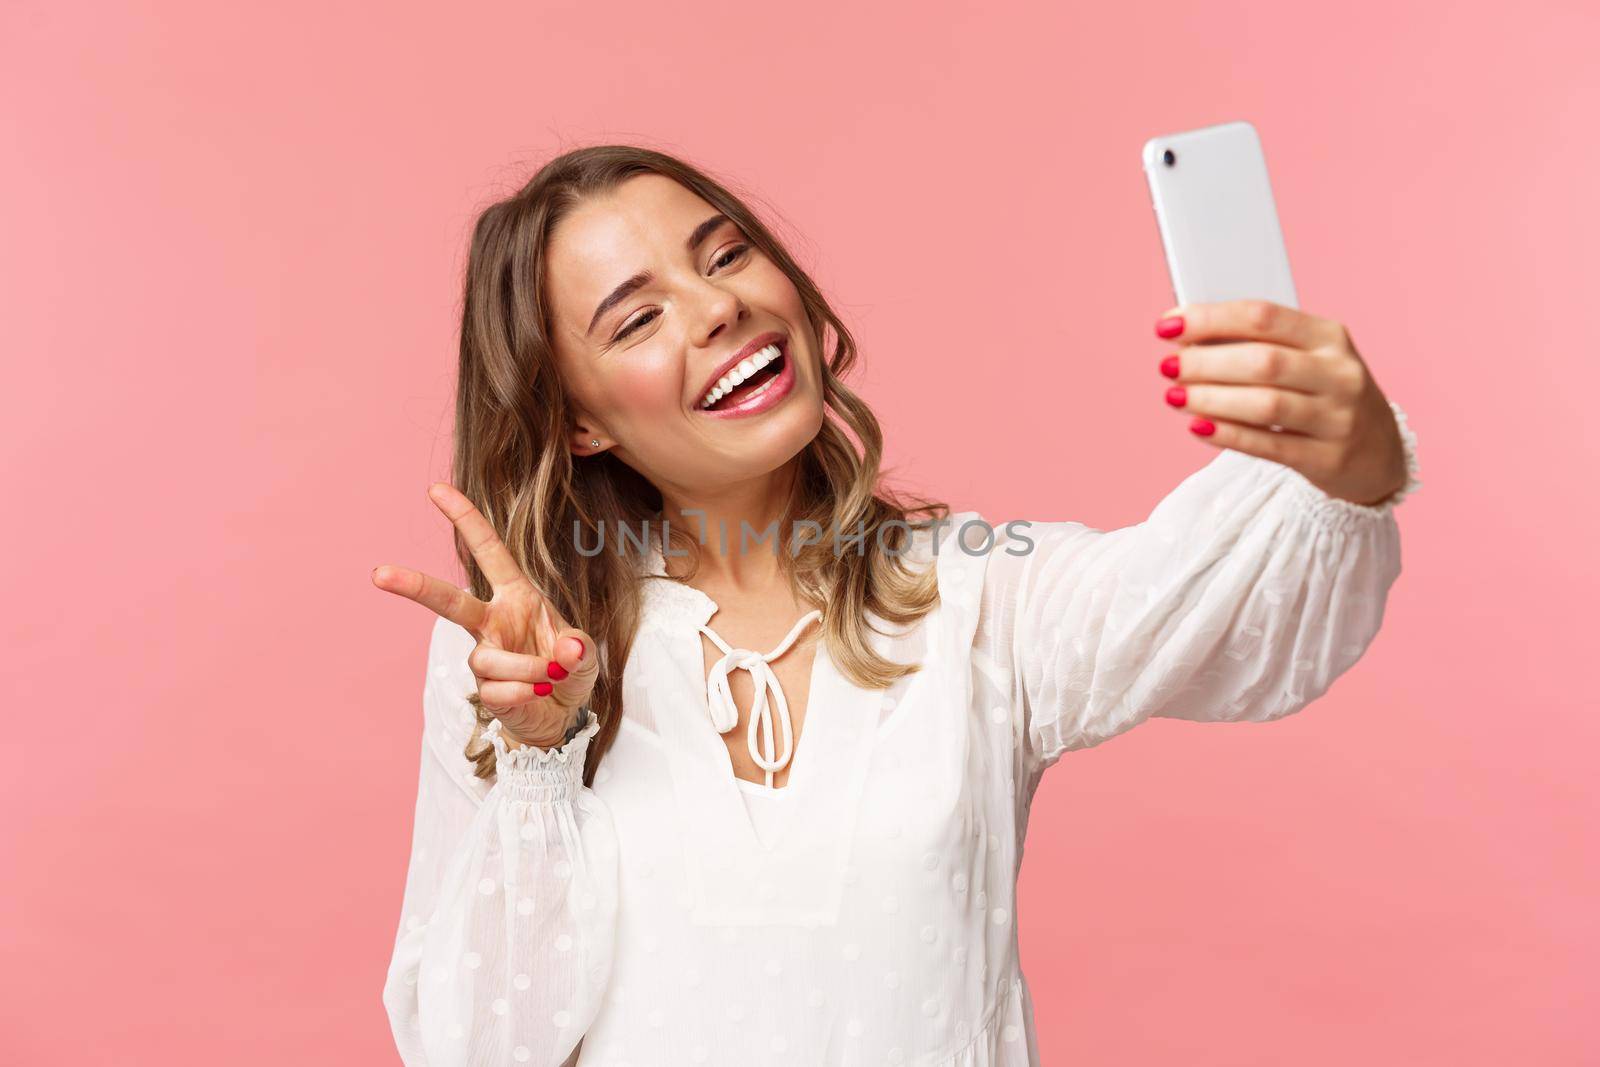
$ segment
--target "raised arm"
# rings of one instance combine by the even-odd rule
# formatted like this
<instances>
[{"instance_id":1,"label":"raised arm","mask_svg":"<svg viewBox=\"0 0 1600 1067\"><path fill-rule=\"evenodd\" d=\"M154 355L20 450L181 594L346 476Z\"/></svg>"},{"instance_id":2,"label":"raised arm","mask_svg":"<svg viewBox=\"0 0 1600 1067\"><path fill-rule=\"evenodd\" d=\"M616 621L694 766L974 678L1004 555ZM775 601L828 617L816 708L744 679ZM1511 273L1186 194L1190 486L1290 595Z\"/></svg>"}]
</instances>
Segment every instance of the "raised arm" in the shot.
<instances>
[{"instance_id":1,"label":"raised arm","mask_svg":"<svg viewBox=\"0 0 1600 1067\"><path fill-rule=\"evenodd\" d=\"M526 574L491 524L467 497L446 482L431 484L428 497L453 523L458 544L469 550L493 596L482 600L469 589L409 568L383 565L371 572L375 587L430 608L435 614L424 693L424 729L412 858L384 1000L398 1048L407 1066L495 1062L562 1067L595 1017L610 973L616 914L617 842L609 810L581 783L586 756L598 719L571 733L593 692L602 651L591 636L571 624ZM476 776L464 750L477 721L477 708L491 713L485 736L493 746L496 770L492 787Z\"/></svg>"},{"instance_id":2,"label":"raised arm","mask_svg":"<svg viewBox=\"0 0 1600 1067\"><path fill-rule=\"evenodd\" d=\"M599 722L594 720L558 748L506 747L498 719L486 731L497 751L494 784L475 777L463 751L475 718L467 699L476 686L465 659L475 644L470 634L442 617L434 625L424 692L424 731L412 850L400 923L382 997L401 1059L409 1067L501 1063L557 1067L569 1056L596 1015L610 971L616 912L616 839L609 812L596 795L581 784L585 755Z\"/></svg>"},{"instance_id":3,"label":"raised arm","mask_svg":"<svg viewBox=\"0 0 1600 1067\"><path fill-rule=\"evenodd\" d=\"M1391 404L1405 443L1410 480L1400 493L1373 507L1330 496L1290 467L1226 448L1176 487L1142 523L1105 532L1074 522L1037 523L1014 531L1033 545L997 546L987 563L981 609L990 659L1005 666L1020 706L1022 762L1030 776L1040 774L1068 750L1096 745L1153 716L1209 721L1270 720L1290 714L1314 700L1362 655L1379 630L1389 589L1402 569L1395 504L1422 483L1416 480L1415 440L1398 405Z\"/></svg>"}]
</instances>

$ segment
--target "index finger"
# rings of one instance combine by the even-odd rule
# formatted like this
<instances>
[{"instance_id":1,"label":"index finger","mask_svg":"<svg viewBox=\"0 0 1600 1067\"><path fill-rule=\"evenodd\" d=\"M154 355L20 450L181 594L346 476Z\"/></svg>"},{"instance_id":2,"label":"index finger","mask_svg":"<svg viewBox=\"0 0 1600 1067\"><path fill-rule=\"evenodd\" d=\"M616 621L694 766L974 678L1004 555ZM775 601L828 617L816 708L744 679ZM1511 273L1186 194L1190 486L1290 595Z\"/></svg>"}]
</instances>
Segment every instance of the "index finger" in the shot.
<instances>
[{"instance_id":1,"label":"index finger","mask_svg":"<svg viewBox=\"0 0 1600 1067\"><path fill-rule=\"evenodd\" d=\"M485 603L451 583L408 568L383 565L374 569L371 576L374 585L381 589L414 601L475 634L481 631L488 607Z\"/></svg>"},{"instance_id":2,"label":"index finger","mask_svg":"<svg viewBox=\"0 0 1600 1067\"><path fill-rule=\"evenodd\" d=\"M1184 305L1164 313L1157 325L1157 336L1185 344L1196 344L1219 341L1255 340L1304 349L1311 349L1336 342L1340 332L1339 324L1287 306L1263 300L1237 300Z\"/></svg>"},{"instance_id":3,"label":"index finger","mask_svg":"<svg viewBox=\"0 0 1600 1067\"><path fill-rule=\"evenodd\" d=\"M514 559L489 522L464 494L447 483L439 482L430 486L429 496L462 534L466 544L483 571L491 587L497 591L523 581L525 577Z\"/></svg>"}]
</instances>

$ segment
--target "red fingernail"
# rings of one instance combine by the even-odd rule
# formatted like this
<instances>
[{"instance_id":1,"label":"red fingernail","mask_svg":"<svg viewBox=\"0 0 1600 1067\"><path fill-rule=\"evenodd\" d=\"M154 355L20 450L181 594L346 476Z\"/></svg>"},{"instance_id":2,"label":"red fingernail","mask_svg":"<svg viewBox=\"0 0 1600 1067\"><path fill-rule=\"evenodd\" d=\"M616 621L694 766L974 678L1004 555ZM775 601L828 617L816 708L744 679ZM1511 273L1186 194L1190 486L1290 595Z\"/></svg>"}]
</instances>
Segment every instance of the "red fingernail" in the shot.
<instances>
[{"instance_id":1,"label":"red fingernail","mask_svg":"<svg viewBox=\"0 0 1600 1067\"><path fill-rule=\"evenodd\" d=\"M1165 395L1167 403L1176 407L1182 407L1186 402L1186 389L1182 386L1175 386L1168 389Z\"/></svg>"},{"instance_id":2,"label":"red fingernail","mask_svg":"<svg viewBox=\"0 0 1600 1067\"><path fill-rule=\"evenodd\" d=\"M1161 361L1160 370L1163 375L1174 379L1179 376L1179 357L1176 355L1170 355Z\"/></svg>"},{"instance_id":3,"label":"red fingernail","mask_svg":"<svg viewBox=\"0 0 1600 1067\"><path fill-rule=\"evenodd\" d=\"M1158 336L1164 339L1174 338L1184 332L1184 320L1181 316L1162 318L1156 325L1156 332Z\"/></svg>"},{"instance_id":4,"label":"red fingernail","mask_svg":"<svg viewBox=\"0 0 1600 1067\"><path fill-rule=\"evenodd\" d=\"M1207 419L1201 418L1195 418L1190 425L1191 431L1200 436L1209 436L1213 434L1215 429L1214 423Z\"/></svg>"},{"instance_id":5,"label":"red fingernail","mask_svg":"<svg viewBox=\"0 0 1600 1067\"><path fill-rule=\"evenodd\" d=\"M557 681L564 679L568 676L567 670L560 664L552 659L548 666L547 673L550 679Z\"/></svg>"},{"instance_id":6,"label":"red fingernail","mask_svg":"<svg viewBox=\"0 0 1600 1067\"><path fill-rule=\"evenodd\" d=\"M553 690L553 685L548 682L534 682L533 688L536 695L541 696L547 696L551 694Z\"/></svg>"},{"instance_id":7,"label":"red fingernail","mask_svg":"<svg viewBox=\"0 0 1600 1067\"><path fill-rule=\"evenodd\" d=\"M586 648L584 643L581 638L574 637L573 640L577 641L580 647L578 658L581 660L586 653Z\"/></svg>"}]
</instances>

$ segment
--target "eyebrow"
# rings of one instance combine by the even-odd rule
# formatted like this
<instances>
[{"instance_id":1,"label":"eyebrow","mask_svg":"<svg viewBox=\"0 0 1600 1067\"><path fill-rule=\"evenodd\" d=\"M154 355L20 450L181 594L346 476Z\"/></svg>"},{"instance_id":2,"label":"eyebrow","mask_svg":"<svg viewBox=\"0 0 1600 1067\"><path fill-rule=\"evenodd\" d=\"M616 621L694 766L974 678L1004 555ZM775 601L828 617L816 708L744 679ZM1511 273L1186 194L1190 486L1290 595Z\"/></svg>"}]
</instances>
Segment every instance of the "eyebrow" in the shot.
<instances>
[{"instance_id":1,"label":"eyebrow","mask_svg":"<svg viewBox=\"0 0 1600 1067\"><path fill-rule=\"evenodd\" d=\"M619 285L598 304L585 335L591 335L603 315L638 290L649 284L654 278L653 273L647 270L637 273ZM707 238L724 224L731 221L725 214L719 213L709 217L696 226L686 241L686 249L692 253Z\"/></svg>"}]
</instances>

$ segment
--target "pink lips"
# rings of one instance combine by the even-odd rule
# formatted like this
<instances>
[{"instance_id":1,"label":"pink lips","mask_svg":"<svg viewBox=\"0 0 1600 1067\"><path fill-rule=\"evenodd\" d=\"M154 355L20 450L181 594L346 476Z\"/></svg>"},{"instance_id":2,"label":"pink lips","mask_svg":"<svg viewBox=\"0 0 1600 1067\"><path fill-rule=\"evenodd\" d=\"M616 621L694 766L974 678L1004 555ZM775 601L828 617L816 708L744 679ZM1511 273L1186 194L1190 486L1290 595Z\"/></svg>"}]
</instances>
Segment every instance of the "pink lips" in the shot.
<instances>
[{"instance_id":1,"label":"pink lips","mask_svg":"<svg viewBox=\"0 0 1600 1067\"><path fill-rule=\"evenodd\" d=\"M709 377L703 385L696 399L696 403L714 388L718 381L746 358L751 357L769 345L774 344L778 345L781 353L787 354L787 338L781 332L769 331L758 335L720 365Z\"/></svg>"},{"instance_id":2,"label":"pink lips","mask_svg":"<svg viewBox=\"0 0 1600 1067\"><path fill-rule=\"evenodd\" d=\"M792 391L795 381L794 361L789 355L787 344L781 343L783 364L780 371L761 392L749 398L739 405L723 409L713 409L697 408L698 412L704 416L722 418L734 418L745 417L763 412L775 406Z\"/></svg>"}]
</instances>

